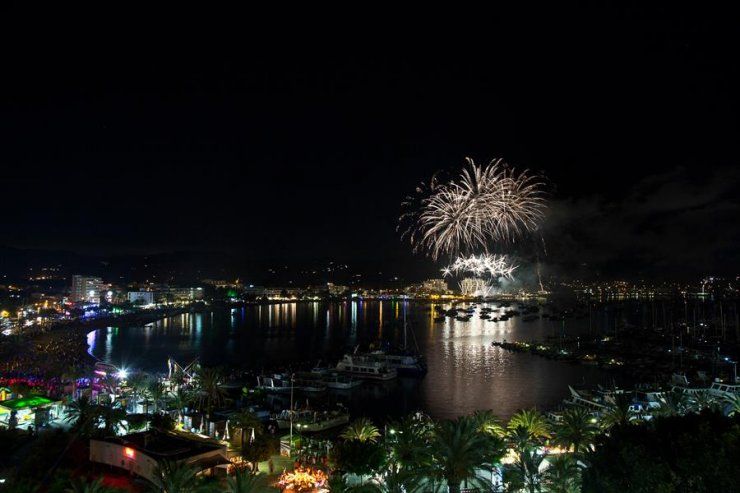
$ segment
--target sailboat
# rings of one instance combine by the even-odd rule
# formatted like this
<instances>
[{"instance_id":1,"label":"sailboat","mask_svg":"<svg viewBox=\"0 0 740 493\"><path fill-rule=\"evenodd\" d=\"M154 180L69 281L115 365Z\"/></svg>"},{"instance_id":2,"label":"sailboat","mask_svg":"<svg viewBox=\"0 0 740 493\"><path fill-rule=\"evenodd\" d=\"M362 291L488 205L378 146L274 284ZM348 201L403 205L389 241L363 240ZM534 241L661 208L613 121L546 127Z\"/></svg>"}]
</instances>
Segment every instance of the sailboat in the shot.
<instances>
[{"instance_id":1,"label":"sailboat","mask_svg":"<svg viewBox=\"0 0 740 493\"><path fill-rule=\"evenodd\" d=\"M409 349L408 340L408 335L409 329L406 317L406 312L404 309L404 342L403 347L398 351L379 350L369 353L380 361L384 361L388 367L396 370L399 375L416 376L424 376L427 372L427 366L423 356L419 351L416 342L415 334L411 331L416 348L415 352Z\"/></svg>"}]
</instances>

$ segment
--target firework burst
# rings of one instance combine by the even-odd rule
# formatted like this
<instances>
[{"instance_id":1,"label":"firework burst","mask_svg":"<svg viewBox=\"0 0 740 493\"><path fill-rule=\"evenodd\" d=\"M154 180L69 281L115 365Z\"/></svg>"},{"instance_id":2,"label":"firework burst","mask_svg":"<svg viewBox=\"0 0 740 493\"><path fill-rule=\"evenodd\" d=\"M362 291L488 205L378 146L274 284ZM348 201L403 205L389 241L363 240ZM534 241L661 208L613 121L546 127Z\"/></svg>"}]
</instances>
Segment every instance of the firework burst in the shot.
<instances>
[{"instance_id":1,"label":"firework burst","mask_svg":"<svg viewBox=\"0 0 740 493\"><path fill-rule=\"evenodd\" d=\"M467 165L456 178L448 181L441 181L435 176L432 180L417 187L416 194L407 198L403 205L405 212L401 215L399 227L405 227L404 236L409 238L415 250L425 250L434 260L444 254L454 255L475 250L488 251L491 244L511 242L526 233L536 230L545 213L545 202L542 179L525 171L518 172L500 160L495 160L485 166L476 165L473 160L468 158Z\"/></svg>"},{"instance_id":2,"label":"firework burst","mask_svg":"<svg viewBox=\"0 0 740 493\"><path fill-rule=\"evenodd\" d=\"M507 279L511 279L517 266L509 262L508 258L503 255L497 255L484 254L480 255L461 256L457 257L453 263L442 269L443 276L450 276L465 273L474 275L478 277L487 276L493 279L503 278Z\"/></svg>"},{"instance_id":3,"label":"firework burst","mask_svg":"<svg viewBox=\"0 0 740 493\"><path fill-rule=\"evenodd\" d=\"M460 281L459 285L461 293L465 296L480 297L489 297L495 294L496 288L483 279L470 277L472 278L465 278Z\"/></svg>"}]
</instances>

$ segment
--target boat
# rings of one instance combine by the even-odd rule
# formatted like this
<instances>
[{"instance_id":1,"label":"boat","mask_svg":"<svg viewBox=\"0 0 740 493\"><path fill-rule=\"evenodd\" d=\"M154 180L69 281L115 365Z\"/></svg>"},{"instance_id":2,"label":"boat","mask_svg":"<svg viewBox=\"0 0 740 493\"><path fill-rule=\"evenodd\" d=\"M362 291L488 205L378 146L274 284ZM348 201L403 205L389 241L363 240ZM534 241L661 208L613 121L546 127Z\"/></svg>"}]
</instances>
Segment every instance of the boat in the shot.
<instances>
[{"instance_id":1,"label":"boat","mask_svg":"<svg viewBox=\"0 0 740 493\"><path fill-rule=\"evenodd\" d=\"M291 390L296 391L313 393L326 391L327 387L319 380L305 377L294 377L292 383L290 375L276 374L271 376L263 376L257 377L257 388L272 393L290 393Z\"/></svg>"},{"instance_id":2,"label":"boat","mask_svg":"<svg viewBox=\"0 0 740 493\"><path fill-rule=\"evenodd\" d=\"M399 375L414 376L422 376L426 374L427 368L423 355L420 354L417 346L415 351L409 350L408 339L409 328L404 314L403 339L403 347L398 351L379 350L368 353L379 361L384 362L388 367L395 370ZM415 346L416 340L413 331L411 331Z\"/></svg>"},{"instance_id":3,"label":"boat","mask_svg":"<svg viewBox=\"0 0 740 493\"><path fill-rule=\"evenodd\" d=\"M336 368L337 372L355 376L359 378L385 381L397 378L397 372L395 368L390 368L384 360L380 360L376 357L371 355L345 354L337 364Z\"/></svg>"},{"instance_id":4,"label":"boat","mask_svg":"<svg viewBox=\"0 0 740 493\"><path fill-rule=\"evenodd\" d=\"M375 351L369 354L384 362L390 368L396 370L398 374L405 375L422 375L427 372L427 368L421 356L419 355L409 353L405 354L403 353L397 354L391 353L387 353L383 351Z\"/></svg>"},{"instance_id":5,"label":"boat","mask_svg":"<svg viewBox=\"0 0 740 493\"><path fill-rule=\"evenodd\" d=\"M322 382L328 389L343 390L348 390L362 385L362 380L351 377L353 376L344 375L334 372L322 377Z\"/></svg>"},{"instance_id":6,"label":"boat","mask_svg":"<svg viewBox=\"0 0 740 493\"><path fill-rule=\"evenodd\" d=\"M339 390L348 390L360 386L363 381L348 375L338 373L335 369L314 367L310 373L300 373L300 378L307 380L313 380L324 386L325 388Z\"/></svg>"},{"instance_id":7,"label":"boat","mask_svg":"<svg viewBox=\"0 0 740 493\"><path fill-rule=\"evenodd\" d=\"M289 377L282 375L277 374L270 376L257 376L257 388L272 393L290 393L292 387Z\"/></svg>"},{"instance_id":8,"label":"boat","mask_svg":"<svg viewBox=\"0 0 740 493\"><path fill-rule=\"evenodd\" d=\"M296 411L284 410L274 417L279 429L286 429L291 427L291 413L292 415L292 424L295 430L299 432L319 432L345 425L349 422L349 414L345 409L341 408L333 411L300 410Z\"/></svg>"}]
</instances>

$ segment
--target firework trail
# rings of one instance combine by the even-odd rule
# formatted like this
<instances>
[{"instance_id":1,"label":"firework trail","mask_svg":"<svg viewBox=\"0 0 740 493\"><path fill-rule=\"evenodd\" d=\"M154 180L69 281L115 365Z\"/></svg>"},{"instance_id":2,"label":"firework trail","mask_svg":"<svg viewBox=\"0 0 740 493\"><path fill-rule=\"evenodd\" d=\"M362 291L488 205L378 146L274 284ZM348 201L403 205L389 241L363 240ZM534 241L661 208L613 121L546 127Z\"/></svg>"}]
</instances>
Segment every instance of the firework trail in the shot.
<instances>
[{"instance_id":1,"label":"firework trail","mask_svg":"<svg viewBox=\"0 0 740 493\"><path fill-rule=\"evenodd\" d=\"M443 182L435 175L429 184L424 183L417 187L415 195L408 197L402 204L404 211L399 220L399 228L406 228L403 236L407 237L416 251L423 250L435 260L444 254L457 255L461 252L480 250L487 252L492 245L512 242L523 235L536 230L544 215L546 209L542 178L524 171L518 172L499 159L484 166L476 165L472 159L467 158L467 165L456 178Z\"/></svg>"}]
</instances>

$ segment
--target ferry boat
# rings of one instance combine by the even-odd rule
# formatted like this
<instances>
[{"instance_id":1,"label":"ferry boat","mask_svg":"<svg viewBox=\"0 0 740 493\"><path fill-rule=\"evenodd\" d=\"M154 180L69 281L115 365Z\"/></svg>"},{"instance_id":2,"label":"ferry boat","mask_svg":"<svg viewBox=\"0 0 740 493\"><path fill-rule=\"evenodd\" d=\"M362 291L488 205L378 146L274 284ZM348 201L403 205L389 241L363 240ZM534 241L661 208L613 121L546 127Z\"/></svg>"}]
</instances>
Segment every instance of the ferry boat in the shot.
<instances>
[{"instance_id":1,"label":"ferry boat","mask_svg":"<svg viewBox=\"0 0 740 493\"><path fill-rule=\"evenodd\" d=\"M705 383L698 386L692 386L689 382L685 375L679 374L672 374L671 382L674 391L680 391L690 395L706 392L707 394L720 399L726 399L735 396L740 396L740 384L725 383L715 379L708 388Z\"/></svg>"},{"instance_id":2,"label":"ferry boat","mask_svg":"<svg viewBox=\"0 0 740 493\"><path fill-rule=\"evenodd\" d=\"M343 409L339 409L334 411L325 411L303 410L294 411L284 410L274 417L279 429L291 428L291 413L292 415L292 423L295 430L301 432L319 432L345 425L349 422L349 413Z\"/></svg>"},{"instance_id":3,"label":"ferry boat","mask_svg":"<svg viewBox=\"0 0 740 493\"><path fill-rule=\"evenodd\" d=\"M336 368L337 372L356 376L359 378L384 381L391 380L397 377L397 372L395 368L390 368L386 362L370 355L345 354L342 359L338 362Z\"/></svg>"}]
</instances>

